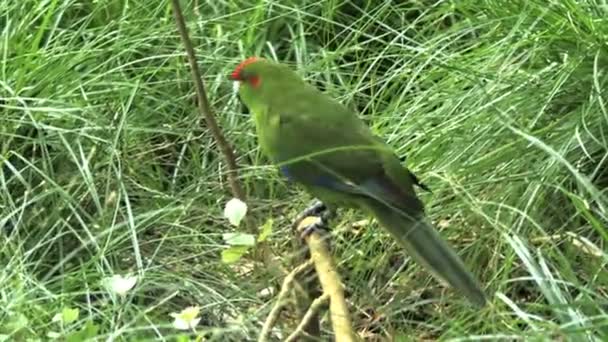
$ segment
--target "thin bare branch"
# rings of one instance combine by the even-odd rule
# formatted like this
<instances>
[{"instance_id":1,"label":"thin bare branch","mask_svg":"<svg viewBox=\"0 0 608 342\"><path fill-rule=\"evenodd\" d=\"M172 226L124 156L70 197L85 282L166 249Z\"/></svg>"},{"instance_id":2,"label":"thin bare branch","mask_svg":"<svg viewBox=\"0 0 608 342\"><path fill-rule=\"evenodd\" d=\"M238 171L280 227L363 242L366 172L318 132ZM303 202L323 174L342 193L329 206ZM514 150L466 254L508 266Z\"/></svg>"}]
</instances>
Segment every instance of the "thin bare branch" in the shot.
<instances>
[{"instance_id":1,"label":"thin bare branch","mask_svg":"<svg viewBox=\"0 0 608 342\"><path fill-rule=\"evenodd\" d=\"M228 173L228 180L233 196L245 201L245 193L238 179L238 168L234 151L224 136L217 123L213 112L209 104L204 84L203 84L200 71L198 67L197 60L186 26L184 18L179 4L179 0L171 0L174 15L180 36L185 48L187 57L191 68L192 77L195 87L199 112L204 117L205 121L218 145L227 165Z\"/></svg>"}]
</instances>

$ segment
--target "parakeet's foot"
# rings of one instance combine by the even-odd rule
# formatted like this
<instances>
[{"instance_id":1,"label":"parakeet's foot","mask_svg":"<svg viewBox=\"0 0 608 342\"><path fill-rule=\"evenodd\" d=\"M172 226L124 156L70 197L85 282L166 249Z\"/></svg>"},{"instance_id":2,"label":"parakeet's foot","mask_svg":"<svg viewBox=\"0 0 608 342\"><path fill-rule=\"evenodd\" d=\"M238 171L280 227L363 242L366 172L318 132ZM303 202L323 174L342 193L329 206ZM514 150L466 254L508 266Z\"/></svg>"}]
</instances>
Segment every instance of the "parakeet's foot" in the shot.
<instances>
[{"instance_id":1,"label":"parakeet's foot","mask_svg":"<svg viewBox=\"0 0 608 342\"><path fill-rule=\"evenodd\" d=\"M323 212L327 210L327 206L324 203L317 199L314 199L308 207L301 212L299 216L304 216L302 217L311 216L318 216L322 214Z\"/></svg>"},{"instance_id":2,"label":"parakeet's foot","mask_svg":"<svg viewBox=\"0 0 608 342\"><path fill-rule=\"evenodd\" d=\"M304 239L314 232L322 231L327 232L327 227L326 223L322 217L318 216L307 216L300 224L299 228L300 230L300 239Z\"/></svg>"},{"instance_id":3,"label":"parakeet's foot","mask_svg":"<svg viewBox=\"0 0 608 342\"><path fill-rule=\"evenodd\" d=\"M317 199L315 199L311 204L298 215L294 223L299 229L301 238L304 239L316 230L327 230L329 220L334 216L333 211L328 208L324 203ZM304 220L309 222L301 222Z\"/></svg>"},{"instance_id":4,"label":"parakeet's foot","mask_svg":"<svg viewBox=\"0 0 608 342\"><path fill-rule=\"evenodd\" d=\"M333 215L326 205L318 199L314 199L309 206L297 215L294 221L294 226L297 227L301 221L305 218L310 216L319 217L324 217L326 221Z\"/></svg>"}]
</instances>

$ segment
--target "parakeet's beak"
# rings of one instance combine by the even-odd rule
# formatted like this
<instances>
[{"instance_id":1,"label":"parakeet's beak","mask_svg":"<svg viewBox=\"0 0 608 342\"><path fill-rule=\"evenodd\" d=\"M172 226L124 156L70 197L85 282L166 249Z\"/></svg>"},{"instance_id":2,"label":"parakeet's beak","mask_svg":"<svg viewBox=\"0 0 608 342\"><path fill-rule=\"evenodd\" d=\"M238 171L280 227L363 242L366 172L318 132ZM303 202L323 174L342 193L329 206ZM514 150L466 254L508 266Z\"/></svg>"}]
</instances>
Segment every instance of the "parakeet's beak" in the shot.
<instances>
[{"instance_id":1,"label":"parakeet's beak","mask_svg":"<svg viewBox=\"0 0 608 342\"><path fill-rule=\"evenodd\" d=\"M244 79L242 72L242 68L236 67L228 77L230 80L235 81L243 81Z\"/></svg>"}]
</instances>

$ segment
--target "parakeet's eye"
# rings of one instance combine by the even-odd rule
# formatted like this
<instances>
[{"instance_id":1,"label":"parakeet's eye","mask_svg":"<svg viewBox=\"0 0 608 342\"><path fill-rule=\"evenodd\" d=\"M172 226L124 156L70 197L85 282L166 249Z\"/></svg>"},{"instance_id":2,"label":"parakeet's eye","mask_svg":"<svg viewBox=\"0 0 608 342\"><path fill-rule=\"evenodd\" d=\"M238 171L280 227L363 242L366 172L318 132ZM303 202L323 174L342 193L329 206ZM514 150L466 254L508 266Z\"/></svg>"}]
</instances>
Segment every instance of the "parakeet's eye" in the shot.
<instances>
[{"instance_id":1,"label":"parakeet's eye","mask_svg":"<svg viewBox=\"0 0 608 342\"><path fill-rule=\"evenodd\" d=\"M245 79L249 84L255 88L259 86L261 82L261 80L259 76L258 75L254 75L252 74Z\"/></svg>"},{"instance_id":2,"label":"parakeet's eye","mask_svg":"<svg viewBox=\"0 0 608 342\"><path fill-rule=\"evenodd\" d=\"M260 76L254 73L243 70L242 70L236 78L236 80L240 81L241 82L245 82L255 88L259 86L261 82L261 80Z\"/></svg>"}]
</instances>

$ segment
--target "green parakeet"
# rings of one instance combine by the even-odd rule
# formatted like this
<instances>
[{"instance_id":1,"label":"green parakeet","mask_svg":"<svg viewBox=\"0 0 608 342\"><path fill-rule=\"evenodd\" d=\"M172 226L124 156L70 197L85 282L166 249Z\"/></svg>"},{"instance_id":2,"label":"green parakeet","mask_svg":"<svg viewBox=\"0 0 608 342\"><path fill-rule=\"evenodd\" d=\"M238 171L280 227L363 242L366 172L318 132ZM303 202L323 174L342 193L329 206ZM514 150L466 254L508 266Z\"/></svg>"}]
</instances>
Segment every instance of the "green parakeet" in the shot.
<instances>
[{"instance_id":1,"label":"green parakeet","mask_svg":"<svg viewBox=\"0 0 608 342\"><path fill-rule=\"evenodd\" d=\"M239 82L239 96L254 116L259 143L263 152L278 166L282 174L291 180L300 184L313 195L329 205L363 209L376 218L379 222L413 258L437 276L459 290L475 304L482 306L486 303L485 295L476 281L453 250L425 219L423 205L416 195L413 185L421 185L390 148L369 129L355 113L307 83L287 66L260 58L252 57L239 64L231 75L231 79Z\"/></svg>"}]
</instances>

